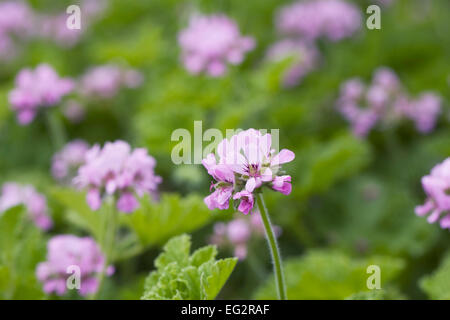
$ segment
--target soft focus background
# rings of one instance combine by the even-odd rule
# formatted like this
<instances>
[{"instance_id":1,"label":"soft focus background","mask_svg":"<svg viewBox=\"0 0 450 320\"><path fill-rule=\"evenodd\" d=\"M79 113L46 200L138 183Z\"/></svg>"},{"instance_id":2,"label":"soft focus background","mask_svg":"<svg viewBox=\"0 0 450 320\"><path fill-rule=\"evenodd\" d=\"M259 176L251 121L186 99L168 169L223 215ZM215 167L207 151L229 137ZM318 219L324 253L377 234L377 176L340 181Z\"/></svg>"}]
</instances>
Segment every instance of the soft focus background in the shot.
<instances>
[{"instance_id":1,"label":"soft focus background","mask_svg":"<svg viewBox=\"0 0 450 320\"><path fill-rule=\"evenodd\" d=\"M61 76L79 79L92 67L108 64L141 73L135 83L124 85L110 96L90 98L70 96L56 108L56 120L64 129L66 142L80 138L91 144L122 139L137 147L145 147L157 161L155 172L164 179L159 188L160 202L146 208L154 215L147 220L141 211L123 223L140 242L139 250L131 252L125 246L114 275L107 279L104 299L138 299L142 296L144 279L153 268L153 262L167 238L185 232L192 234L194 249L209 243L216 222L232 220L233 211L211 213L201 201L209 192L210 178L201 165L173 165L170 156L175 143L170 140L173 129L184 128L193 131L194 120L203 120L203 129L252 128L280 129L280 147L295 151L296 159L284 167L292 175L293 191L288 197L278 193L267 193L266 199L273 222L283 230L279 238L288 281L288 294L290 299L403 298L450 298L449 232L415 215L414 208L426 199L419 180L435 165L450 155L449 97L450 81L450 1L444 0L346 1L355 5L363 18L362 27L347 37L336 42L323 37L315 41L320 57L315 67L296 86L283 86L283 75L292 62L289 58L273 61L266 58L267 50L283 37L276 30L275 16L279 9L292 2L276 0L250 0L186 1L168 0L130 1L91 1L91 14L78 35L57 34L64 24L36 35L22 31L11 36L14 47L10 53L0 46L0 184L9 181L32 185L45 196L54 225L49 231L15 229L7 222L0 223L0 298L61 298L44 294L35 276L36 264L45 260L47 240L57 234L96 235L95 218L84 204L84 195L56 181L51 174L52 157L60 148L43 114L39 114L30 125L19 125L8 101L15 77L21 69L48 62ZM430 90L441 97L441 111L436 126L426 134L418 132L411 121L398 121L393 125L377 126L365 137L356 137L336 107L341 85L350 78L358 77L369 84L376 69L384 66L393 70L408 93L413 97ZM224 76L192 75L183 66L177 34L188 25L190 15L196 13L223 13L235 20L242 34L255 38L256 47L247 53L242 64L228 67ZM239 262L218 298L227 299L276 298L272 284L266 282L271 274L270 260L264 238L256 234L247 242L247 256ZM66 7L76 1L30 0L27 4L46 21L65 14ZM368 30L365 26L367 5L374 3L381 6L381 30ZM368 292L366 267L371 264L381 265L382 290ZM232 246L220 247L220 256L233 256ZM69 103L77 105L70 114ZM69 294L63 298L80 298Z\"/></svg>"}]
</instances>

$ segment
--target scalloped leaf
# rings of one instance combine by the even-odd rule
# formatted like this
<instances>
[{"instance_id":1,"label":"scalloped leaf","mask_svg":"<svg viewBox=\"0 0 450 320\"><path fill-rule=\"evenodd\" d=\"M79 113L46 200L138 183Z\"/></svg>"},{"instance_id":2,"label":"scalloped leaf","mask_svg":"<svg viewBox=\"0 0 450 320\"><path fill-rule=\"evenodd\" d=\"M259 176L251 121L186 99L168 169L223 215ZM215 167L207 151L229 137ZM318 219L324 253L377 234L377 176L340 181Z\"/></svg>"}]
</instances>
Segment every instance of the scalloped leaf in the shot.
<instances>
[{"instance_id":1,"label":"scalloped leaf","mask_svg":"<svg viewBox=\"0 0 450 320\"><path fill-rule=\"evenodd\" d=\"M155 262L156 270L151 272L146 280L144 293L142 297L143 300L177 299L190 300L211 300L216 297L226 282L234 268L237 262L237 258L229 258L216 260L217 250L215 246L208 246L198 249L189 257L189 252L191 245L191 238L186 234L170 239L164 247L164 251L160 255Z\"/></svg>"},{"instance_id":2,"label":"scalloped leaf","mask_svg":"<svg viewBox=\"0 0 450 320\"><path fill-rule=\"evenodd\" d=\"M431 299L446 300L450 300L450 252L444 258L439 267L430 275L423 277L420 281L420 286L426 293Z\"/></svg>"}]
</instances>

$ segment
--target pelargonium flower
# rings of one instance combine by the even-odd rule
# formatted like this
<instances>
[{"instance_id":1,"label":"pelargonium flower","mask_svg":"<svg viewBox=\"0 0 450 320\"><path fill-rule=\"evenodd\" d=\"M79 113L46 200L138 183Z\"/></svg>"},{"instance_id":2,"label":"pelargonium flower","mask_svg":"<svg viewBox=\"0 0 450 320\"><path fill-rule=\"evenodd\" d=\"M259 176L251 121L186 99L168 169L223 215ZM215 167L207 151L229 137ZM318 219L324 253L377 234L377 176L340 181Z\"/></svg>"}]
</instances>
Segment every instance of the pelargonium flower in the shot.
<instances>
[{"instance_id":1,"label":"pelargonium flower","mask_svg":"<svg viewBox=\"0 0 450 320\"><path fill-rule=\"evenodd\" d=\"M8 60L16 55L17 48L14 39L23 38L29 35L32 29L32 12L29 6L25 2L19 1L5 1L0 3L0 59L4 60Z\"/></svg>"},{"instance_id":2,"label":"pelargonium flower","mask_svg":"<svg viewBox=\"0 0 450 320\"><path fill-rule=\"evenodd\" d=\"M355 135L359 137L364 137L379 123L389 126L400 121L402 119L411 119L415 124L418 131L422 133L430 132L435 126L440 110L441 101L440 97L432 93L428 92L423 93L416 99L410 98L408 94L401 84L398 78L394 72L387 68L383 67L376 70L370 85L364 84L362 80L358 78L351 79L347 81L341 86L340 95L337 102L337 108L344 118L350 122Z\"/></svg>"},{"instance_id":3,"label":"pelargonium flower","mask_svg":"<svg viewBox=\"0 0 450 320\"><path fill-rule=\"evenodd\" d=\"M210 154L201 162L215 181L210 187L215 191L204 200L209 209L228 209L230 199L239 200L238 210L246 214L252 211L254 204L254 192L259 192L262 186L267 186L286 195L290 193L292 188L290 176L284 175L279 175L282 164L292 161L295 157L294 153L290 150L284 149L275 155L275 150L271 148L271 135L267 134L263 135L258 131L254 129L248 129L237 134L231 137L230 140L226 139L219 143L216 154Z\"/></svg>"},{"instance_id":4,"label":"pelargonium flower","mask_svg":"<svg viewBox=\"0 0 450 320\"><path fill-rule=\"evenodd\" d=\"M233 220L228 223L219 222L214 225L214 232L210 239L210 243L223 247L230 246L234 249L234 255L243 261L246 258L248 250L248 243L252 237L256 237L260 238L263 237L265 232L261 217L257 210L250 215L250 219L240 217ZM274 226L275 235L278 236L281 234L281 228L277 226Z\"/></svg>"},{"instance_id":5,"label":"pelargonium flower","mask_svg":"<svg viewBox=\"0 0 450 320\"><path fill-rule=\"evenodd\" d=\"M418 98L410 100L406 107L404 107L404 111L406 116L413 120L415 124L418 131L423 133L427 133L433 130L435 126L438 117L441 112L441 98L437 95L431 92L426 92L421 94Z\"/></svg>"},{"instance_id":6,"label":"pelargonium flower","mask_svg":"<svg viewBox=\"0 0 450 320\"><path fill-rule=\"evenodd\" d=\"M45 196L37 192L33 186L29 185L22 185L11 182L6 182L2 188L2 193L0 197L0 213L18 205L23 204L25 207L29 216L38 227L44 230L49 230L52 226L52 221L49 215Z\"/></svg>"},{"instance_id":7,"label":"pelargonium flower","mask_svg":"<svg viewBox=\"0 0 450 320\"><path fill-rule=\"evenodd\" d=\"M313 44L309 44L303 41L289 39L285 39L276 43L268 49L267 56L268 60L273 61L279 61L287 59L293 59L292 63L284 73L282 81L284 87L292 87L300 83L302 79L316 67L319 54L317 50Z\"/></svg>"},{"instance_id":8,"label":"pelargonium flower","mask_svg":"<svg viewBox=\"0 0 450 320\"><path fill-rule=\"evenodd\" d=\"M5 1L0 3L0 34L8 33L12 33L20 35L29 32L32 25L32 13L31 9L25 2L21 1Z\"/></svg>"},{"instance_id":9,"label":"pelargonium flower","mask_svg":"<svg viewBox=\"0 0 450 320\"><path fill-rule=\"evenodd\" d=\"M62 112L65 118L71 122L72 123L80 123L85 117L86 111L84 107L77 101L73 99L71 99L66 101L62 107Z\"/></svg>"},{"instance_id":10,"label":"pelargonium flower","mask_svg":"<svg viewBox=\"0 0 450 320\"><path fill-rule=\"evenodd\" d=\"M255 45L255 40L251 37L245 37L241 35L237 24L231 19L224 15L211 15L207 16L196 16L192 17L187 28L181 31L178 37L178 41L182 49L182 58L184 65L189 72L193 74L197 74L205 71L208 75L216 77L221 76L226 72L226 65L231 64L235 65L239 64L243 61L245 53L253 49Z\"/></svg>"},{"instance_id":11,"label":"pelargonium flower","mask_svg":"<svg viewBox=\"0 0 450 320\"><path fill-rule=\"evenodd\" d=\"M114 196L117 201L116 206L119 211L127 213L133 212L139 205L136 197L143 197L146 193L156 198L158 184L162 181L161 177L155 175L154 170L156 163L155 159L148 154L146 149L140 148L132 150L128 143L119 140L115 142L107 142L102 149L99 145L95 145L86 153L85 162L78 170L78 174L74 179L74 183L80 188L85 188L88 190L86 199L88 204L92 210L97 210L101 207L103 196Z\"/></svg>"},{"instance_id":12,"label":"pelargonium flower","mask_svg":"<svg viewBox=\"0 0 450 320\"><path fill-rule=\"evenodd\" d=\"M64 11L58 14L54 15L43 14L43 15L36 14L36 28L35 35L39 37L51 40L58 45L67 48L72 47L78 43L86 30L89 30L89 27L92 23L106 8L106 0L82 0L80 3L80 7L82 12L80 17L81 21L81 29L69 29L66 25L68 16L66 12Z\"/></svg>"},{"instance_id":13,"label":"pelargonium flower","mask_svg":"<svg viewBox=\"0 0 450 320\"><path fill-rule=\"evenodd\" d=\"M114 65L104 65L91 68L83 76L80 81L80 92L86 96L92 96L107 99L114 97L118 92L121 87L136 88L142 83L143 79L142 74L135 70L122 68Z\"/></svg>"},{"instance_id":14,"label":"pelargonium flower","mask_svg":"<svg viewBox=\"0 0 450 320\"><path fill-rule=\"evenodd\" d=\"M338 41L344 38L349 37L357 31L361 26L361 12L356 6L343 0L308 0L294 3L281 9L276 18L276 24L279 31L283 34L304 38L308 40L314 40L320 37L326 37L332 41Z\"/></svg>"},{"instance_id":15,"label":"pelargonium flower","mask_svg":"<svg viewBox=\"0 0 450 320\"><path fill-rule=\"evenodd\" d=\"M89 145L85 141L81 140L75 140L70 142L61 150L54 155L52 160L52 164L51 171L54 178L62 182L71 180L75 176L77 171L80 166L84 164L86 154L89 149Z\"/></svg>"},{"instance_id":16,"label":"pelargonium flower","mask_svg":"<svg viewBox=\"0 0 450 320\"><path fill-rule=\"evenodd\" d=\"M60 78L51 66L44 64L40 64L34 71L29 69L24 69L20 71L15 80L16 86L9 94L9 101L13 110L17 112L17 118L19 123L24 125L30 123L34 118L39 109L49 107L59 103L64 96L72 91L74 84L72 80L68 78Z\"/></svg>"},{"instance_id":17,"label":"pelargonium flower","mask_svg":"<svg viewBox=\"0 0 450 320\"><path fill-rule=\"evenodd\" d=\"M446 158L442 163L438 164L432 169L430 174L423 177L422 180L422 185L427 197L427 198L424 204L415 208L416 215L424 216L430 213L427 219L429 223L433 223L439 221L442 228L450 229L450 195L448 192L450 189L450 158Z\"/></svg>"},{"instance_id":18,"label":"pelargonium flower","mask_svg":"<svg viewBox=\"0 0 450 320\"><path fill-rule=\"evenodd\" d=\"M72 274L69 267L74 266L79 267L80 273L80 286L79 291L80 295L84 296L95 293L98 289L99 285L98 277L105 267L105 257L95 240L90 237L79 237L72 235L57 235L50 239L47 245L47 260L39 264L36 269L36 276L39 281L43 283L43 290L48 294L54 293L61 296L67 292L67 280ZM106 268L106 274L110 275L115 271L111 265Z\"/></svg>"}]
</instances>

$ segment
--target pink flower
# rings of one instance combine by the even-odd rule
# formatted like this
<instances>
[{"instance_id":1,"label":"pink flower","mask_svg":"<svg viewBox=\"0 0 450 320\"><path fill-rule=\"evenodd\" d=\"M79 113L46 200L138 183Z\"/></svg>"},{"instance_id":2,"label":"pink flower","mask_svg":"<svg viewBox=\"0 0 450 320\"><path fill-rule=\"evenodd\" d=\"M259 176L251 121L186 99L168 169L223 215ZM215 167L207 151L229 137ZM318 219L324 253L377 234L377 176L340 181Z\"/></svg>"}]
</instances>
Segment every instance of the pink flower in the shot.
<instances>
[{"instance_id":1,"label":"pink flower","mask_svg":"<svg viewBox=\"0 0 450 320\"><path fill-rule=\"evenodd\" d=\"M27 212L30 217L38 227L44 230L49 230L52 226L52 221L48 214L47 202L45 196L39 193L30 185L20 185L16 183L8 182L3 185L2 189L2 193L0 197L0 212L5 211L15 206L22 204L26 207Z\"/></svg>"},{"instance_id":2,"label":"pink flower","mask_svg":"<svg viewBox=\"0 0 450 320\"><path fill-rule=\"evenodd\" d=\"M303 78L316 67L319 54L317 50L313 44L309 44L303 41L285 39L276 43L268 50L267 55L268 59L272 61L281 61L287 59L292 59L293 61L283 75L283 87L292 87L300 83Z\"/></svg>"},{"instance_id":3,"label":"pink flower","mask_svg":"<svg viewBox=\"0 0 450 320\"><path fill-rule=\"evenodd\" d=\"M286 195L289 195L291 192L292 188L291 181L291 177L287 175L283 175L285 176L276 176L273 181L272 183L272 187L273 189L282 193Z\"/></svg>"},{"instance_id":4,"label":"pink flower","mask_svg":"<svg viewBox=\"0 0 450 320\"><path fill-rule=\"evenodd\" d=\"M9 93L9 102L13 110L17 112L17 118L19 123L24 125L30 123L34 118L39 109L51 106L59 103L63 97L72 91L74 84L72 80L67 78L60 78L51 66L44 64L40 64L34 71L29 69L24 69L20 71L16 78L16 87Z\"/></svg>"},{"instance_id":5,"label":"pink flower","mask_svg":"<svg viewBox=\"0 0 450 320\"><path fill-rule=\"evenodd\" d=\"M212 186L215 190L211 195L205 198L205 202L210 209L216 208L223 209L227 209L229 199L233 196L234 200L240 199L239 210L247 215L252 210L254 203L254 197L252 193L257 189L264 185L272 187L275 180L275 186L274 190L286 192L288 187L283 184L279 187L280 182L277 176L281 169L281 165L294 160L295 156L292 151L285 149L276 154L274 149L271 149L271 134L262 135L259 131L252 129L248 129L220 142L217 147L217 157L213 154L209 154L202 162L208 172L217 182ZM283 176L284 183L290 183L290 176Z\"/></svg>"},{"instance_id":6,"label":"pink flower","mask_svg":"<svg viewBox=\"0 0 450 320\"><path fill-rule=\"evenodd\" d=\"M450 208L450 195L447 193L450 188L450 158L448 158L441 163L437 165L432 169L430 174L423 177L422 180L422 185L427 197L427 198L424 204L415 208L416 215L423 216L431 212L427 219L429 223L433 223L439 220L441 227L450 229L450 216L449 212Z\"/></svg>"},{"instance_id":7,"label":"pink flower","mask_svg":"<svg viewBox=\"0 0 450 320\"><path fill-rule=\"evenodd\" d=\"M81 29L69 29L66 25L68 16L65 10L55 15L48 15L46 14L42 15L36 14L35 16L36 24L35 36L51 40L60 46L67 48L71 48L78 43L86 30L89 30L90 25L101 13L105 11L106 5L106 0L81 0L80 6L81 10Z\"/></svg>"},{"instance_id":8,"label":"pink flower","mask_svg":"<svg viewBox=\"0 0 450 320\"><path fill-rule=\"evenodd\" d=\"M310 0L308 1L300 1L282 8L278 14L276 20L277 27L280 32L287 35L292 35L310 40L314 40L320 37L326 37L332 41L338 41L344 38L349 37L357 31L361 26L361 11L354 5L342 0Z\"/></svg>"},{"instance_id":9,"label":"pink flower","mask_svg":"<svg viewBox=\"0 0 450 320\"><path fill-rule=\"evenodd\" d=\"M254 199L253 194L245 190L235 194L233 197L234 200L240 199L241 200L239 205L238 210L243 213L246 214L250 213L253 208L254 204Z\"/></svg>"},{"instance_id":10,"label":"pink flower","mask_svg":"<svg viewBox=\"0 0 450 320\"><path fill-rule=\"evenodd\" d=\"M182 59L185 66L188 71L193 74L197 74L204 71L209 75L215 77L221 76L226 73L227 63L235 65L240 64L244 59L245 53L253 49L255 45L253 38L241 36L238 26L234 21L224 15L212 15L208 16L198 16L192 17L187 28L180 32L178 37L178 41L182 49Z\"/></svg>"},{"instance_id":11,"label":"pink flower","mask_svg":"<svg viewBox=\"0 0 450 320\"><path fill-rule=\"evenodd\" d=\"M91 237L77 237L73 235L59 235L50 239L47 245L47 260L39 264L36 269L36 275L39 281L43 283L43 289L48 294L54 293L61 296L67 292L66 280L73 274L69 267L78 267L80 272L80 286L79 291L80 295L84 296L95 293L98 289L99 284L98 277L105 267L105 260L104 256L96 242ZM114 271L113 266L108 266L106 270L106 275L111 275Z\"/></svg>"},{"instance_id":12,"label":"pink flower","mask_svg":"<svg viewBox=\"0 0 450 320\"><path fill-rule=\"evenodd\" d=\"M21 1L5 1L0 3L0 34L12 33L20 35L29 32L32 26L32 13L31 9L25 2Z\"/></svg>"},{"instance_id":13,"label":"pink flower","mask_svg":"<svg viewBox=\"0 0 450 320\"><path fill-rule=\"evenodd\" d=\"M71 123L75 123L75 124L79 123L84 119L85 115L85 110L80 103L75 100L70 99L63 106L62 111L66 119L68 119Z\"/></svg>"},{"instance_id":14,"label":"pink flower","mask_svg":"<svg viewBox=\"0 0 450 320\"><path fill-rule=\"evenodd\" d=\"M143 81L143 76L137 70L123 68L110 64L112 65L106 65L94 67L88 70L83 76L80 81L80 91L83 95L105 99L109 99L114 97L122 87L135 88L139 86Z\"/></svg>"},{"instance_id":15,"label":"pink flower","mask_svg":"<svg viewBox=\"0 0 450 320\"><path fill-rule=\"evenodd\" d=\"M218 165L216 161L214 154L210 154L201 162L207 170L210 175L216 180L216 183L211 185L211 190L214 189L216 190L209 196L204 199L205 203L211 211L216 208L223 210L228 209L229 205L229 200L232 195L234 183L234 174L232 170L227 166L222 164Z\"/></svg>"},{"instance_id":16,"label":"pink flower","mask_svg":"<svg viewBox=\"0 0 450 320\"><path fill-rule=\"evenodd\" d=\"M371 84L367 86L358 78L348 80L341 86L340 95L337 102L337 108L346 120L350 122L354 134L359 137L364 137L379 123L389 126L396 123L405 118L413 120L418 131L424 133L430 132L434 127L440 112L440 97L431 93L424 93L417 99L411 99L401 84L398 78L394 72L386 67L382 67L375 71Z\"/></svg>"},{"instance_id":17,"label":"pink flower","mask_svg":"<svg viewBox=\"0 0 450 320\"><path fill-rule=\"evenodd\" d=\"M75 175L81 165L84 164L86 154L89 149L89 145L82 140L74 140L66 145L63 149L54 155L52 161L52 166L51 170L54 178L62 182L66 181L70 181Z\"/></svg>"},{"instance_id":18,"label":"pink flower","mask_svg":"<svg viewBox=\"0 0 450 320\"><path fill-rule=\"evenodd\" d=\"M441 112L441 98L437 95L433 93L429 92L422 93L417 99L409 100L407 106L404 107L405 112L406 116L413 120L415 124L418 131L424 133L431 132L434 128L438 117Z\"/></svg>"},{"instance_id":19,"label":"pink flower","mask_svg":"<svg viewBox=\"0 0 450 320\"><path fill-rule=\"evenodd\" d=\"M261 217L258 211L255 211L247 218L240 217L233 220L228 223L219 222L214 225L214 232L210 239L210 243L223 247L232 247L234 250L234 255L240 259L238 260L243 260L246 258L248 251L247 249L248 243L252 237L256 237L260 238L264 236L265 231L263 226ZM281 233L281 228L277 226L274 226L275 235L278 237Z\"/></svg>"},{"instance_id":20,"label":"pink flower","mask_svg":"<svg viewBox=\"0 0 450 320\"><path fill-rule=\"evenodd\" d=\"M78 170L78 174L74 179L74 183L80 188L84 188L88 189L86 200L92 210L98 210L101 206L103 196L107 195L115 197L117 201L116 205L119 211L129 213L133 211L139 206L136 197L141 197L148 194L156 198L157 194L157 186L162 181L161 177L155 175L154 170L156 163L155 159L147 154L147 149L139 148L132 150L128 143L120 141L106 143L102 149L99 145L95 145L86 153L85 162Z\"/></svg>"}]
</instances>

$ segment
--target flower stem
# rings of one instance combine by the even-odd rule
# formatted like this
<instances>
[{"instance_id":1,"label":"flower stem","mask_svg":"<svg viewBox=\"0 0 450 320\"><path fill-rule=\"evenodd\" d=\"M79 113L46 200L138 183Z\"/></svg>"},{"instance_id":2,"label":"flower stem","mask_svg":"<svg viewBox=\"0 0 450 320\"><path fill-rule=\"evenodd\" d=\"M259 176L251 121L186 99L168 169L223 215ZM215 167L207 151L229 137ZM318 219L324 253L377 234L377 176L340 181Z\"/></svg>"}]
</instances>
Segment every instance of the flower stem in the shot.
<instances>
[{"instance_id":1,"label":"flower stem","mask_svg":"<svg viewBox=\"0 0 450 320\"><path fill-rule=\"evenodd\" d=\"M94 299L98 298L101 292L107 270L108 266L114 261L115 241L116 235L116 227L117 211L115 207L115 200L111 198L106 201L105 205L107 208L106 212L104 212L104 230L101 241L105 256L105 262L102 270L99 276L99 282L98 289L95 295Z\"/></svg>"},{"instance_id":2,"label":"flower stem","mask_svg":"<svg viewBox=\"0 0 450 320\"><path fill-rule=\"evenodd\" d=\"M282 262L279 250L276 239L270 220L269 216L268 211L265 205L262 193L258 193L256 199L257 203L264 226L266 235L268 241L273 262L275 277L276 286L279 300L287 300L286 286L285 281L284 274L282 266Z\"/></svg>"},{"instance_id":3,"label":"flower stem","mask_svg":"<svg viewBox=\"0 0 450 320\"><path fill-rule=\"evenodd\" d=\"M48 129L55 149L60 150L64 145L66 141L66 134L65 129L60 118L57 116L59 115L54 112L54 110L50 110L46 113Z\"/></svg>"}]
</instances>

